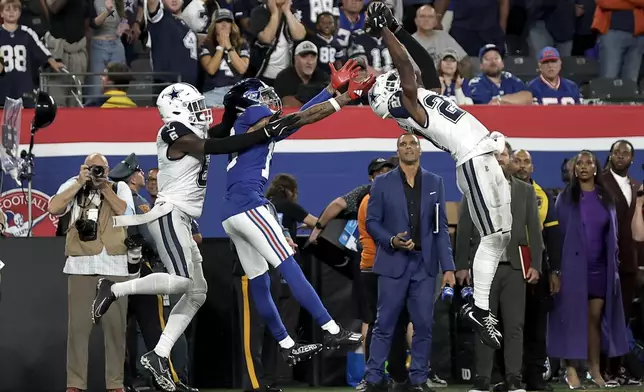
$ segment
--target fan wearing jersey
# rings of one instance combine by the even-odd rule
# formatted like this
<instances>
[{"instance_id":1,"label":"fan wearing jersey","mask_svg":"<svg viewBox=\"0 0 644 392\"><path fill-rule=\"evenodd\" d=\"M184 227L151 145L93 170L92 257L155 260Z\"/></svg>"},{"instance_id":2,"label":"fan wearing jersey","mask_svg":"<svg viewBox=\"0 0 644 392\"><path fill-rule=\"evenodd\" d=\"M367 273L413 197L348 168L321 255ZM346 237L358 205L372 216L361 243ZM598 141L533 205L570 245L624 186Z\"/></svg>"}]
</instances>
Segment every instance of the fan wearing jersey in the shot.
<instances>
[{"instance_id":1,"label":"fan wearing jersey","mask_svg":"<svg viewBox=\"0 0 644 392\"><path fill-rule=\"evenodd\" d=\"M365 14L363 10L364 4L363 0L341 0L341 6L338 19L338 28L336 34L336 39L343 48L349 46L351 33L356 30L364 28L365 22Z\"/></svg>"},{"instance_id":2,"label":"fan wearing jersey","mask_svg":"<svg viewBox=\"0 0 644 392\"><path fill-rule=\"evenodd\" d=\"M535 103L542 105L568 105L581 104L581 95L579 87L571 80L560 77L561 67L561 59L558 50L552 47L546 47L541 50L538 58L540 75L528 83L528 87L532 94Z\"/></svg>"},{"instance_id":3,"label":"fan wearing jersey","mask_svg":"<svg viewBox=\"0 0 644 392\"><path fill-rule=\"evenodd\" d=\"M329 12L321 12L317 18L317 22L315 26L316 30L315 34L308 34L308 39L316 45L318 49L318 62L317 69L328 74L328 63L339 64L335 62L339 59L339 54L342 48L334 35L336 30L336 21L334 16Z\"/></svg>"},{"instance_id":4,"label":"fan wearing jersey","mask_svg":"<svg viewBox=\"0 0 644 392\"><path fill-rule=\"evenodd\" d=\"M474 288L474 307L466 313L467 320L478 330L481 341L497 350L500 346L501 335L496 328L497 319L489 310L489 294L492 281L501 256L509 241L512 217L510 207L510 187L494 154L505 149L505 138L499 133L492 134L473 116L444 97L426 89L418 87L411 62L403 46L392 32L401 30L399 25L388 9L373 2L367 12L367 24L371 31L380 31L392 57L396 69L378 77L369 94L370 105L375 113L383 118L394 118L403 129L424 137L438 148L449 153L456 162L458 186L465 196L472 213L472 219L482 237L473 262Z\"/></svg>"},{"instance_id":5,"label":"fan wearing jersey","mask_svg":"<svg viewBox=\"0 0 644 392\"><path fill-rule=\"evenodd\" d=\"M377 75L390 71L393 65L387 48L382 41L382 38L378 37L377 38L366 34L364 30L360 29L352 32L351 34L349 47L354 51L364 51L368 62L369 70ZM340 52L340 56L341 61L347 61L348 50L344 50Z\"/></svg>"},{"instance_id":6,"label":"fan wearing jersey","mask_svg":"<svg viewBox=\"0 0 644 392\"><path fill-rule=\"evenodd\" d=\"M309 312L324 331L324 345L329 348L360 345L362 336L342 328L331 318L317 294L304 275L293 257L294 252L288 244L276 219L272 216L268 207L269 202L264 195L275 145L281 138L276 138L269 143L253 147L241 153L232 155L227 168L227 190L222 208L222 223L224 229L235 245L242 266L249 280L251 294L257 310L280 345L282 354L289 364L310 357L312 353L302 349L288 334L270 294L269 264L278 269L290 288L296 300ZM230 134L242 134L263 123L281 103L273 89L257 79L247 79L234 86L224 99L225 117L235 119ZM331 67L331 83L315 97L304 105L299 113L298 127L321 120L335 112L368 90L375 79L372 74L360 81L355 62L351 61L338 71ZM334 92L348 84L348 91L334 99Z\"/></svg>"},{"instance_id":7,"label":"fan wearing jersey","mask_svg":"<svg viewBox=\"0 0 644 392\"><path fill-rule=\"evenodd\" d=\"M160 129L156 140L158 159L158 192L154 207L148 213L134 216L129 219L113 221L115 226L134 226L146 224L155 242L159 256L168 273L155 273L125 282L115 283L107 279L100 279L91 311L92 320L97 323L117 298L127 295L146 294L150 295L171 294L183 294L171 312L162 335L154 350L142 356L141 363L152 375L158 385L166 391L175 391L176 387L169 369L168 357L175 343L206 299L207 286L202 269L202 257L192 234L191 222L201 216L205 196L210 154L226 154L242 151L258 144L265 144L274 136L280 136L299 119L296 115L277 119L278 114L274 115L265 127L260 127L259 131L221 139L206 139L209 124L213 121L211 111L205 105L205 97L193 86L186 83L176 83L165 88L157 99L157 107L164 123Z\"/></svg>"}]
</instances>

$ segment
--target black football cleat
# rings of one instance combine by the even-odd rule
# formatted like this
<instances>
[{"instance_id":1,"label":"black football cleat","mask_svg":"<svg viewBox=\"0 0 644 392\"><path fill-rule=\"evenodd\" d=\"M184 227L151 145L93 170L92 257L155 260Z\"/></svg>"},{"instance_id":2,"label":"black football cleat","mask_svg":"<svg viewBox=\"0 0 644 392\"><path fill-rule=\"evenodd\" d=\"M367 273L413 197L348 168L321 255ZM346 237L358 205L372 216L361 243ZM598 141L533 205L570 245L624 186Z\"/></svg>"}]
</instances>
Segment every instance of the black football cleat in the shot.
<instances>
[{"instance_id":1,"label":"black football cleat","mask_svg":"<svg viewBox=\"0 0 644 392\"><path fill-rule=\"evenodd\" d=\"M302 361L305 361L309 359L314 355L322 351L324 345L320 344L306 344L296 343L293 347L287 349L285 348L281 348L282 357L289 366L292 366Z\"/></svg>"},{"instance_id":2,"label":"black football cleat","mask_svg":"<svg viewBox=\"0 0 644 392\"><path fill-rule=\"evenodd\" d=\"M95 298L92 303L91 310L91 314L93 323L95 324L99 323L101 318L108 310L111 304L118 298L112 293L111 288L114 282L108 279L104 278L100 278L98 281L96 291Z\"/></svg>"},{"instance_id":3,"label":"black football cleat","mask_svg":"<svg viewBox=\"0 0 644 392\"><path fill-rule=\"evenodd\" d=\"M356 347L362 343L363 339L362 335L343 328L344 327L339 326L341 330L336 334L332 334L327 331L324 331L324 345L326 349L338 349L344 347Z\"/></svg>"},{"instance_id":4,"label":"black football cleat","mask_svg":"<svg viewBox=\"0 0 644 392\"><path fill-rule=\"evenodd\" d=\"M478 334L480 339L483 343L496 350L501 348L502 335L497 329L498 320L496 318L490 311L483 310L475 306L467 304L463 306L462 313L464 318Z\"/></svg>"},{"instance_id":5,"label":"black football cleat","mask_svg":"<svg viewBox=\"0 0 644 392\"><path fill-rule=\"evenodd\" d=\"M154 381L158 387L167 392L173 392L177 390L176 386L173 380L170 369L170 364L168 358L159 357L154 351L152 351L145 354L141 357L140 362L146 370L150 372L154 379Z\"/></svg>"}]
</instances>

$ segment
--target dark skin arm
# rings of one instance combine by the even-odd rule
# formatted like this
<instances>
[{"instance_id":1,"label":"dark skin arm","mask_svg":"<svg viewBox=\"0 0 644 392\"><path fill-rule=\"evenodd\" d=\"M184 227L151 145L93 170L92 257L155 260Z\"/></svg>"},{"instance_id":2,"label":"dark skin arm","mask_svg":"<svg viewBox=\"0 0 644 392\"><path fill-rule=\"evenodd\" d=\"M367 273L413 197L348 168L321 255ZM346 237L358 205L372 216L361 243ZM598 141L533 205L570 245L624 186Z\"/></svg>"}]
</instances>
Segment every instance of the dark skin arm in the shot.
<instances>
[{"instance_id":1,"label":"dark skin arm","mask_svg":"<svg viewBox=\"0 0 644 392\"><path fill-rule=\"evenodd\" d=\"M427 119L425 110L422 109L418 103L417 96L417 87L414 68L405 50L393 33L386 27L382 31L382 38L390 53L394 66L398 71L400 78L403 91L402 103L405 108L410 114L413 119L419 124L425 124Z\"/></svg>"},{"instance_id":2,"label":"dark skin arm","mask_svg":"<svg viewBox=\"0 0 644 392\"><path fill-rule=\"evenodd\" d=\"M336 112L336 111L332 104L327 101L322 103L317 104L297 114L301 118L295 123L295 127L299 127L319 121L327 117ZM336 101L341 107L347 105L351 100L348 93L344 93L335 98Z\"/></svg>"}]
</instances>

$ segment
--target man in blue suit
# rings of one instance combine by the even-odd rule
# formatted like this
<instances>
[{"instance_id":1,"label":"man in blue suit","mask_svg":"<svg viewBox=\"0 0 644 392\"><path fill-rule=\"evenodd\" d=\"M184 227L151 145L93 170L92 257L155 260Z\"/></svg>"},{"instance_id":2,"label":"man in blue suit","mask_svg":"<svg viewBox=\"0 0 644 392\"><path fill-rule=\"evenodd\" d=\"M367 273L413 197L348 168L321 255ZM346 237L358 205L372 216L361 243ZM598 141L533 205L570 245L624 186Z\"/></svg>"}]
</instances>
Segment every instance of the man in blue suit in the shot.
<instances>
[{"instance_id":1,"label":"man in blue suit","mask_svg":"<svg viewBox=\"0 0 644 392\"><path fill-rule=\"evenodd\" d=\"M427 383L431 345L436 274L443 270L442 286L455 284L453 260L445 207L444 187L442 178L421 168L419 162L421 151L419 139L412 133L400 135L397 144L397 154L400 160L400 167L376 178L372 186L368 203L367 230L378 246L373 269L378 276L379 289L377 315L370 348L370 356L366 364L365 379L367 383L367 391L375 391L383 388L384 366L390 347L391 341L400 312L406 304L414 329L412 341L409 377L410 389L415 392L426 392L431 391Z\"/></svg>"}]
</instances>

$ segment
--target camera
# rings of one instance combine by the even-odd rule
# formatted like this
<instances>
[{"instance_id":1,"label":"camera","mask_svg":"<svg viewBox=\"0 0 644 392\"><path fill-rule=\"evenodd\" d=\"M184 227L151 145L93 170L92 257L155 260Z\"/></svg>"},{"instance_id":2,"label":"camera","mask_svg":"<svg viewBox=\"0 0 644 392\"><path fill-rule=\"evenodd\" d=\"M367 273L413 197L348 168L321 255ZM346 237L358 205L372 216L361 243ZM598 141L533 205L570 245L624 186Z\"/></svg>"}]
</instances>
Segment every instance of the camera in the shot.
<instances>
[{"instance_id":1,"label":"camera","mask_svg":"<svg viewBox=\"0 0 644 392\"><path fill-rule=\"evenodd\" d=\"M97 178L104 177L105 175L105 168L102 166L90 166L89 169L90 173L92 177Z\"/></svg>"},{"instance_id":2,"label":"camera","mask_svg":"<svg viewBox=\"0 0 644 392\"><path fill-rule=\"evenodd\" d=\"M84 242L93 241L97 239L98 226L97 222L98 216L98 209L91 209L87 211L87 218L81 218L77 220L74 224L79 236L80 241Z\"/></svg>"}]
</instances>

